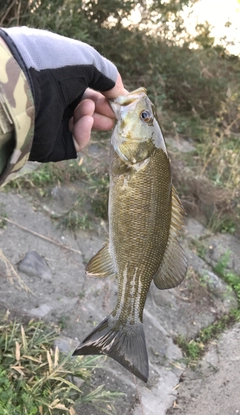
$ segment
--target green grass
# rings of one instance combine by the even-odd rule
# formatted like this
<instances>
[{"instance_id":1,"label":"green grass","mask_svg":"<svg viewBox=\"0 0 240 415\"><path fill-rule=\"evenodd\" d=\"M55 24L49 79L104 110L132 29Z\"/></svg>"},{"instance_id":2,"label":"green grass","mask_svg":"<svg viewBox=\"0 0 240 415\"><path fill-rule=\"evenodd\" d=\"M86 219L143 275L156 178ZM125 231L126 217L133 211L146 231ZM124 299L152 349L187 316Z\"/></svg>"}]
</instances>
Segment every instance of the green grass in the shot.
<instances>
[{"instance_id":1,"label":"green grass","mask_svg":"<svg viewBox=\"0 0 240 415\"><path fill-rule=\"evenodd\" d=\"M53 347L53 342L59 334L59 329L55 326L49 327L45 323L32 321L23 325L15 321L10 322L6 316L0 319L0 415L10 415L50 415L75 414L74 404L83 405L89 404L97 407L99 411L111 414L114 410L113 401L119 397L119 393L106 391L103 385L93 389L90 383L91 372L99 366L99 356L71 358L71 354L66 356L60 353L58 349ZM88 392L84 393L71 379L81 378L89 383Z\"/></svg>"},{"instance_id":2,"label":"green grass","mask_svg":"<svg viewBox=\"0 0 240 415\"><path fill-rule=\"evenodd\" d=\"M209 219L208 226L210 230L214 233L218 232L222 233L226 233L233 234L236 232L237 226L234 220L231 216L224 215L220 215L216 212L214 212L212 216Z\"/></svg>"},{"instance_id":3,"label":"green grass","mask_svg":"<svg viewBox=\"0 0 240 415\"><path fill-rule=\"evenodd\" d=\"M236 294L240 307L240 276L233 272L228 269L228 267L230 256L230 251L227 251L224 255L223 254L217 263L214 268L214 271L226 281L232 288Z\"/></svg>"},{"instance_id":4,"label":"green grass","mask_svg":"<svg viewBox=\"0 0 240 415\"><path fill-rule=\"evenodd\" d=\"M213 339L218 338L221 333L230 325L236 322L240 321L240 276L233 272L228 269L228 266L230 258L230 251L227 251L219 260L214 268L214 272L215 272L222 278L226 281L228 285L232 288L235 293L238 300L238 308L230 310L229 314L223 316L215 322L207 327L201 330L195 338L190 340L181 335L176 338L175 341L183 351L185 360L187 365L194 367L197 361L204 353L206 349L207 344ZM199 255L199 246L200 246L200 253L202 253L202 246L194 241L194 246L197 247L198 253Z\"/></svg>"},{"instance_id":5,"label":"green grass","mask_svg":"<svg viewBox=\"0 0 240 415\"><path fill-rule=\"evenodd\" d=\"M194 367L199 358L204 354L207 346L210 341L219 337L220 334L230 325L236 322L240 321L240 309L235 309L230 311L229 315L225 315L217 321L205 328L201 330L195 338L190 340L186 339L183 335L178 336L175 340L176 344L182 349L184 356L185 363L190 367Z\"/></svg>"},{"instance_id":6,"label":"green grass","mask_svg":"<svg viewBox=\"0 0 240 415\"><path fill-rule=\"evenodd\" d=\"M43 193L44 190L50 186L58 185L56 184L66 182L72 182L81 179L85 177L85 172L83 168L77 164L77 160L65 161L55 163L51 162L42 164L35 170L30 173L20 176L6 184L4 188L6 191L13 189L20 191L24 189L28 189L35 188Z\"/></svg>"},{"instance_id":7,"label":"green grass","mask_svg":"<svg viewBox=\"0 0 240 415\"><path fill-rule=\"evenodd\" d=\"M7 225L7 221L4 219L8 217L7 216L6 206L2 203L0 201L0 228L5 229Z\"/></svg>"},{"instance_id":8,"label":"green grass","mask_svg":"<svg viewBox=\"0 0 240 415\"><path fill-rule=\"evenodd\" d=\"M57 185L66 185L70 182L78 186L80 195L69 210L65 213L52 218L58 222L58 226L74 231L79 229L86 230L92 228L91 222L97 218L107 220L108 216L108 205L109 177L105 167L99 169L93 167L90 159L85 163L79 166L76 161L68 161L57 163L53 163L43 164L30 174L23 175L8 183L4 188L7 191L13 190L20 192L24 190L28 192L33 191L43 198L49 194L49 189ZM6 225L4 218L0 222L0 227ZM0 205L0 212L4 212L1 216L7 215Z\"/></svg>"},{"instance_id":9,"label":"green grass","mask_svg":"<svg viewBox=\"0 0 240 415\"><path fill-rule=\"evenodd\" d=\"M68 229L72 231L75 231L79 229L86 230L91 229L91 219L88 214L84 214L79 211L75 208L73 209L72 209L61 217L62 218L58 220L58 226L63 228L64 229Z\"/></svg>"},{"instance_id":10,"label":"green grass","mask_svg":"<svg viewBox=\"0 0 240 415\"><path fill-rule=\"evenodd\" d=\"M109 182L109 177L108 173L106 173L102 175L98 174L97 176L96 174L91 176L91 179L89 184L90 186L90 191L93 191L93 196L91 202L94 213L96 216L101 218L107 220L108 216L108 204Z\"/></svg>"},{"instance_id":11,"label":"green grass","mask_svg":"<svg viewBox=\"0 0 240 415\"><path fill-rule=\"evenodd\" d=\"M201 240L197 239L192 239L190 242L190 247L194 250L195 250L197 254L200 258L205 259L207 250L206 246L205 246Z\"/></svg>"}]
</instances>

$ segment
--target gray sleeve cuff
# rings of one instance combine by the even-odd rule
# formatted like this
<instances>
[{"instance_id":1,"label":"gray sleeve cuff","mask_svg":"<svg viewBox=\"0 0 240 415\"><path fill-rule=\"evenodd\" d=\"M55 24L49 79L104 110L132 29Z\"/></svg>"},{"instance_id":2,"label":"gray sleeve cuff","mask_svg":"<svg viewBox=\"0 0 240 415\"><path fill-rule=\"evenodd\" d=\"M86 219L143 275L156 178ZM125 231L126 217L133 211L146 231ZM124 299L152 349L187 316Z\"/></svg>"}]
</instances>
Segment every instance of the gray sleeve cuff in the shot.
<instances>
[{"instance_id":1,"label":"gray sleeve cuff","mask_svg":"<svg viewBox=\"0 0 240 415\"><path fill-rule=\"evenodd\" d=\"M46 69L54 69L67 66L84 65L94 65L102 74L110 79L115 83L117 78L118 72L116 66L97 52L94 48L83 42L65 37L48 31L25 27L14 27L3 29L11 38L17 47L28 68L33 68L38 71Z\"/></svg>"}]
</instances>

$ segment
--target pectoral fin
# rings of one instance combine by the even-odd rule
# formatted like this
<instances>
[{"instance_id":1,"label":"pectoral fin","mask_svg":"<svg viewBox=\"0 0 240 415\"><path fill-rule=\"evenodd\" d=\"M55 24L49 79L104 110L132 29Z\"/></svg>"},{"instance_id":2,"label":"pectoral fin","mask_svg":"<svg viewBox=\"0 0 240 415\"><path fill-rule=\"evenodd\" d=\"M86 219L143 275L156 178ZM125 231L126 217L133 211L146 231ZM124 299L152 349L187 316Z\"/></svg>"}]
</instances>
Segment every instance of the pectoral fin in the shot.
<instances>
[{"instance_id":1,"label":"pectoral fin","mask_svg":"<svg viewBox=\"0 0 240 415\"><path fill-rule=\"evenodd\" d=\"M179 234L182 227L184 210L176 192L175 188L173 186L172 191L172 212L170 229L168 242L163 258L162 262L158 271L154 277L154 281L157 288L162 289L167 289L175 287L179 285L183 280L186 274L187 270L187 261L184 250L180 245L178 241Z\"/></svg>"},{"instance_id":2,"label":"pectoral fin","mask_svg":"<svg viewBox=\"0 0 240 415\"><path fill-rule=\"evenodd\" d=\"M91 276L100 277L115 276L116 272L111 256L109 248L109 242L106 242L103 246L98 252L98 253L94 255L87 265L86 267L86 271L87 275Z\"/></svg>"}]
</instances>

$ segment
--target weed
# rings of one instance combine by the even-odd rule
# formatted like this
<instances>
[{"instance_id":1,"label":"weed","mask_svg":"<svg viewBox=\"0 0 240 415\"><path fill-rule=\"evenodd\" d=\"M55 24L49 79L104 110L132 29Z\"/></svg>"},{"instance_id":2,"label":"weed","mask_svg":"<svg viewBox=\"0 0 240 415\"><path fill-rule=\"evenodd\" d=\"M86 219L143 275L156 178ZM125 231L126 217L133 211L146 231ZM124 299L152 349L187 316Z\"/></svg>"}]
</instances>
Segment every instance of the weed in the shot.
<instances>
[{"instance_id":1,"label":"weed","mask_svg":"<svg viewBox=\"0 0 240 415\"><path fill-rule=\"evenodd\" d=\"M7 225L7 221L4 219L7 218L7 213L5 209L5 205L2 203L0 203L0 228L5 229Z\"/></svg>"},{"instance_id":2,"label":"weed","mask_svg":"<svg viewBox=\"0 0 240 415\"><path fill-rule=\"evenodd\" d=\"M196 251L198 256L203 259L206 257L206 248L204 244L198 239L192 239L190 245L191 245L193 249L194 247Z\"/></svg>"},{"instance_id":3,"label":"weed","mask_svg":"<svg viewBox=\"0 0 240 415\"><path fill-rule=\"evenodd\" d=\"M66 328L69 320L70 320L70 317L66 315L62 315L58 321L59 328L62 330Z\"/></svg>"},{"instance_id":4,"label":"weed","mask_svg":"<svg viewBox=\"0 0 240 415\"><path fill-rule=\"evenodd\" d=\"M57 182L62 180L60 170L54 163L48 163L42 165L35 170L28 174L19 177L13 180L6 184L5 189L8 190L14 189L20 191L23 189L27 189L36 187L38 189L42 189Z\"/></svg>"},{"instance_id":5,"label":"weed","mask_svg":"<svg viewBox=\"0 0 240 415\"><path fill-rule=\"evenodd\" d=\"M234 322L236 322L234 321L239 322L240 320L240 308L236 309L231 310L230 314L230 318L231 316Z\"/></svg>"},{"instance_id":6,"label":"weed","mask_svg":"<svg viewBox=\"0 0 240 415\"><path fill-rule=\"evenodd\" d=\"M44 164L40 165L37 169L29 173L22 175L11 181L5 185L4 189L9 190L14 189L20 191L23 189L27 189L36 188L41 194L47 187L55 185L60 182L60 183L65 182L74 181L85 177L85 172L83 168L76 163L78 162L70 160L72 161L63 161L56 164L51 162Z\"/></svg>"},{"instance_id":7,"label":"weed","mask_svg":"<svg viewBox=\"0 0 240 415\"><path fill-rule=\"evenodd\" d=\"M199 276L199 281L201 286L207 288L207 287L209 283L210 278L209 275L201 275L203 276Z\"/></svg>"},{"instance_id":8,"label":"weed","mask_svg":"<svg viewBox=\"0 0 240 415\"><path fill-rule=\"evenodd\" d=\"M72 209L64 215L63 216L59 223L59 226L74 231L80 229L84 230L91 229L91 226L89 216L86 214L82 214L76 210Z\"/></svg>"},{"instance_id":9,"label":"weed","mask_svg":"<svg viewBox=\"0 0 240 415\"><path fill-rule=\"evenodd\" d=\"M235 309L230 311L229 315L225 315L217 321L205 328L201 330L198 334L195 339L188 340L182 335L178 336L175 340L179 347L183 350L186 362L190 366L194 366L196 362L204 353L207 345L213 338L217 338L229 325L235 322L240 320L240 309Z\"/></svg>"},{"instance_id":10,"label":"weed","mask_svg":"<svg viewBox=\"0 0 240 415\"><path fill-rule=\"evenodd\" d=\"M225 233L234 234L236 230L236 224L234 220L230 217L226 216L222 216L215 212L214 212L210 218L209 219L208 226L210 230L214 233L218 232L223 233Z\"/></svg>"},{"instance_id":11,"label":"weed","mask_svg":"<svg viewBox=\"0 0 240 415\"><path fill-rule=\"evenodd\" d=\"M213 338L218 337L229 324L233 323L240 320L240 276L226 269L229 263L230 255L230 251L227 251L220 259L214 268L214 271L225 280L234 291L238 299L239 307L236 309L231 310L229 314L224 316L217 321L205 328L201 330L196 337L196 338L189 341L182 336L180 336L176 339L176 343L181 347L184 352L188 365L194 365L195 361L202 355L205 349L206 344ZM205 283L205 277L202 282Z\"/></svg>"},{"instance_id":12,"label":"weed","mask_svg":"<svg viewBox=\"0 0 240 415\"><path fill-rule=\"evenodd\" d=\"M229 263L230 257L230 252L228 249L220 258L216 265L215 264L214 270L219 276L223 277L225 276L227 267Z\"/></svg>"},{"instance_id":13,"label":"weed","mask_svg":"<svg viewBox=\"0 0 240 415\"><path fill-rule=\"evenodd\" d=\"M59 335L59 329L55 326L50 327L41 322L31 321L24 326L17 322L10 322L6 316L0 320L0 400L1 414L22 415L33 415L37 414L54 415L66 413L72 415L76 413L73 407L76 403L81 405L90 404L96 406L107 413L113 413L112 401L121 394L108 392L101 386L84 394L70 379L77 377L86 380L90 378L91 371L98 366L99 356L74 358L60 354L58 348L52 349L53 340ZM112 407L112 412L106 409Z\"/></svg>"},{"instance_id":14,"label":"weed","mask_svg":"<svg viewBox=\"0 0 240 415\"><path fill-rule=\"evenodd\" d=\"M176 340L176 342L180 348L184 351L185 355L189 360L189 361L192 360L194 361L200 357L201 353L201 348L200 344L196 341L192 339L191 341L187 341L183 335L180 335Z\"/></svg>"},{"instance_id":15,"label":"weed","mask_svg":"<svg viewBox=\"0 0 240 415\"><path fill-rule=\"evenodd\" d=\"M240 276L233 272L228 270L227 268L229 263L230 256L230 252L229 250L224 254L223 254L215 266L214 269L215 272L224 279L235 292L238 299L239 304L240 306Z\"/></svg>"},{"instance_id":16,"label":"weed","mask_svg":"<svg viewBox=\"0 0 240 415\"><path fill-rule=\"evenodd\" d=\"M229 317L227 316L223 316L222 318L205 328L200 331L199 336L197 339L199 341L204 344L205 344L213 338L221 334L226 327L229 321Z\"/></svg>"},{"instance_id":17,"label":"weed","mask_svg":"<svg viewBox=\"0 0 240 415\"><path fill-rule=\"evenodd\" d=\"M109 181L109 177L108 173L106 173L102 175L101 176L96 174L90 176L89 185L90 183L90 189L95 191L94 192L91 203L94 212L96 216L106 220L108 217L108 203Z\"/></svg>"},{"instance_id":18,"label":"weed","mask_svg":"<svg viewBox=\"0 0 240 415\"><path fill-rule=\"evenodd\" d=\"M235 292L238 299L239 305L240 303L240 276L236 274L231 272L227 272L224 277L225 281L232 287Z\"/></svg>"}]
</instances>

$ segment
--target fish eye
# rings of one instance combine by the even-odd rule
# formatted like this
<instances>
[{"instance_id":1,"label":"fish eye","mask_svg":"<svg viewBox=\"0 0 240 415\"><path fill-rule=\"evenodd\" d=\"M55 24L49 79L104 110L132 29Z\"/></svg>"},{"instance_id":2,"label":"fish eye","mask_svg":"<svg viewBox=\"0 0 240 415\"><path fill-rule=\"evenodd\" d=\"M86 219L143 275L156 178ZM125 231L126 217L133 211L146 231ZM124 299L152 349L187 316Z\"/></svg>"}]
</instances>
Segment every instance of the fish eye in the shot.
<instances>
[{"instance_id":1,"label":"fish eye","mask_svg":"<svg viewBox=\"0 0 240 415\"><path fill-rule=\"evenodd\" d=\"M150 111L146 110L143 110L140 115L141 120L143 120L145 122L149 122L152 118L152 113L151 115Z\"/></svg>"}]
</instances>

